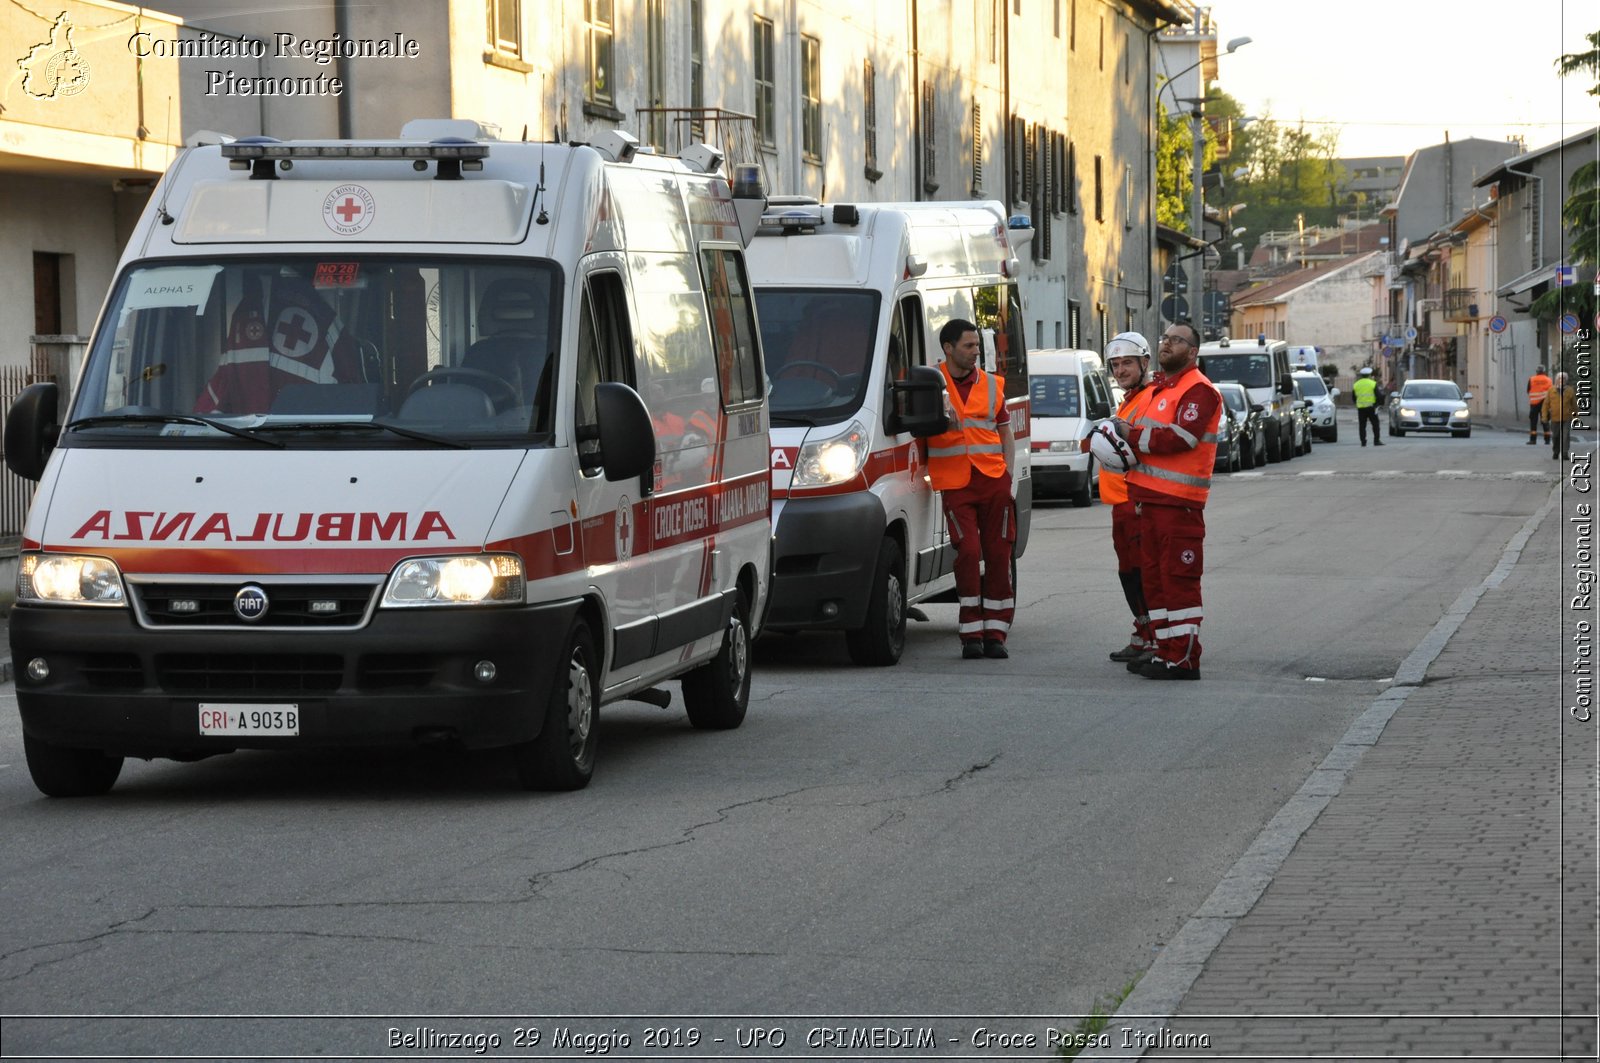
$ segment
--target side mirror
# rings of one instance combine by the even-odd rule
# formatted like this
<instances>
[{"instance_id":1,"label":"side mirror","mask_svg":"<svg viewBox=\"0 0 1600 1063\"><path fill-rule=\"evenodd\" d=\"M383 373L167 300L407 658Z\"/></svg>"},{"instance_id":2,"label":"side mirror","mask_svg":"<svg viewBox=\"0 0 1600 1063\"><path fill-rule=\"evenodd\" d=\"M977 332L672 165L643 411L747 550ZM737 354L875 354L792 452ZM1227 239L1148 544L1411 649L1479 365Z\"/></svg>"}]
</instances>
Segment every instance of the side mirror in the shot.
<instances>
[{"instance_id":1,"label":"side mirror","mask_svg":"<svg viewBox=\"0 0 1600 1063\"><path fill-rule=\"evenodd\" d=\"M1330 398L1336 398L1341 392L1339 388L1335 387L1329 389Z\"/></svg>"},{"instance_id":2,"label":"side mirror","mask_svg":"<svg viewBox=\"0 0 1600 1063\"><path fill-rule=\"evenodd\" d=\"M1290 375L1285 374L1280 377L1278 384L1278 391L1282 394L1288 395L1293 393L1294 388L1293 379Z\"/></svg>"},{"instance_id":3,"label":"side mirror","mask_svg":"<svg viewBox=\"0 0 1600 1063\"><path fill-rule=\"evenodd\" d=\"M655 460L655 437L648 409L642 397L631 387L618 382L603 382L596 385L595 394L600 452L599 460L608 481L618 481L640 476L642 493L648 493L653 486L652 472Z\"/></svg>"},{"instance_id":4,"label":"side mirror","mask_svg":"<svg viewBox=\"0 0 1600 1063\"><path fill-rule=\"evenodd\" d=\"M1088 404L1088 413L1091 420L1102 420L1110 418L1112 412L1109 404L1103 401L1096 401Z\"/></svg>"},{"instance_id":5,"label":"side mirror","mask_svg":"<svg viewBox=\"0 0 1600 1063\"><path fill-rule=\"evenodd\" d=\"M3 440L5 463L15 474L25 479L37 481L43 472L60 433L58 412L59 390L54 381L31 384L22 391L12 405L6 421Z\"/></svg>"},{"instance_id":6,"label":"side mirror","mask_svg":"<svg viewBox=\"0 0 1600 1063\"><path fill-rule=\"evenodd\" d=\"M891 383L892 406L887 418L887 429L893 433L906 432L918 438L925 438L949 430L944 401L946 390L944 374L936 368L925 366L913 366L906 379Z\"/></svg>"},{"instance_id":7,"label":"side mirror","mask_svg":"<svg viewBox=\"0 0 1600 1063\"><path fill-rule=\"evenodd\" d=\"M1473 397L1473 393L1469 392L1465 392L1462 396L1463 401L1470 401Z\"/></svg>"}]
</instances>

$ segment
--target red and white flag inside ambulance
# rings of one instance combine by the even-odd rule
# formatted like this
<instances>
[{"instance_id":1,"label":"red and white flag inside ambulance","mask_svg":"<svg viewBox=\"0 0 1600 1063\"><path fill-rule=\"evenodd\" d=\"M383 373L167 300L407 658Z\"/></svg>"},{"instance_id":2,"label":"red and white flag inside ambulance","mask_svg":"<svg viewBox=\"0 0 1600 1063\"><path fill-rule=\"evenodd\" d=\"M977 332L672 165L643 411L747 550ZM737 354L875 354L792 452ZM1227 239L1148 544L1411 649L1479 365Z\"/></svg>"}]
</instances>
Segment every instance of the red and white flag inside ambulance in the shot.
<instances>
[{"instance_id":1,"label":"red and white flag inside ambulance","mask_svg":"<svg viewBox=\"0 0 1600 1063\"><path fill-rule=\"evenodd\" d=\"M261 314L261 285L252 277L232 316L222 360L195 404L196 413L267 413L276 394L291 383L328 384L355 380L356 353L334 309L321 299L310 285L297 278L273 279L267 314Z\"/></svg>"}]
</instances>

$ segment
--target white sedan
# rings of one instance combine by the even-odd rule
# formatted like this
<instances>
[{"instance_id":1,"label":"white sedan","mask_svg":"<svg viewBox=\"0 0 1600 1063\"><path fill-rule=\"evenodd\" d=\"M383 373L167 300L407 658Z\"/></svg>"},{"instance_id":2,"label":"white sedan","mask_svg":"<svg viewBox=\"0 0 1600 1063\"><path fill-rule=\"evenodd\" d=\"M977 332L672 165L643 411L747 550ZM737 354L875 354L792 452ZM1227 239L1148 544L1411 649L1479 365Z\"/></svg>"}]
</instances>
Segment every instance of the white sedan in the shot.
<instances>
[{"instance_id":1,"label":"white sedan","mask_svg":"<svg viewBox=\"0 0 1600 1063\"><path fill-rule=\"evenodd\" d=\"M1389 435L1403 437L1407 431L1432 432L1449 432L1453 437L1464 438L1471 435L1470 411L1467 403L1472 393L1463 394L1454 381L1439 379L1413 379L1407 381L1389 405Z\"/></svg>"}]
</instances>

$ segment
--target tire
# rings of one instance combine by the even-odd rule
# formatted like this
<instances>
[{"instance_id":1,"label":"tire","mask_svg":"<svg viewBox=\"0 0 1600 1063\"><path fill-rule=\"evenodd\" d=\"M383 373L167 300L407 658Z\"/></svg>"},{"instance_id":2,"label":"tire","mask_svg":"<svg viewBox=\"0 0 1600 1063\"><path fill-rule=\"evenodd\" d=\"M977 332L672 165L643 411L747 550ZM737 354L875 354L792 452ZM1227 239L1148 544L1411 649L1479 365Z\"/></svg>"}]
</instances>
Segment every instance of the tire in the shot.
<instances>
[{"instance_id":1,"label":"tire","mask_svg":"<svg viewBox=\"0 0 1600 1063\"><path fill-rule=\"evenodd\" d=\"M572 791L584 788L592 777L596 759L598 712L597 652L588 623L581 616L574 619L544 707L544 719L539 735L533 740L511 747L519 782L523 789L535 791Z\"/></svg>"},{"instance_id":2,"label":"tire","mask_svg":"<svg viewBox=\"0 0 1600 1063\"><path fill-rule=\"evenodd\" d=\"M1337 441L1338 437L1337 424L1330 431L1326 438L1326 441L1332 443Z\"/></svg>"},{"instance_id":3,"label":"tire","mask_svg":"<svg viewBox=\"0 0 1600 1063\"><path fill-rule=\"evenodd\" d=\"M1452 431L1452 436L1456 438L1469 438L1471 434L1471 429L1461 431Z\"/></svg>"},{"instance_id":4,"label":"tire","mask_svg":"<svg viewBox=\"0 0 1600 1063\"><path fill-rule=\"evenodd\" d=\"M846 645L852 662L864 666L887 666L897 664L905 647L907 619L904 558L902 549L894 538L886 536L881 543L876 562L865 621L862 627L845 632Z\"/></svg>"},{"instance_id":5,"label":"tire","mask_svg":"<svg viewBox=\"0 0 1600 1063\"><path fill-rule=\"evenodd\" d=\"M713 659L683 676L681 685L687 714L692 726L698 729L726 730L739 727L746 715L751 681L750 658L749 605L742 589L737 594L721 646Z\"/></svg>"},{"instance_id":6,"label":"tire","mask_svg":"<svg viewBox=\"0 0 1600 1063\"><path fill-rule=\"evenodd\" d=\"M1403 438L1406 434L1406 429L1391 428L1390 432L1390 436Z\"/></svg>"},{"instance_id":7,"label":"tire","mask_svg":"<svg viewBox=\"0 0 1600 1063\"><path fill-rule=\"evenodd\" d=\"M1255 458L1255 447L1253 439L1249 446L1241 448L1241 464L1243 469L1249 470L1254 468L1256 463Z\"/></svg>"},{"instance_id":8,"label":"tire","mask_svg":"<svg viewBox=\"0 0 1600 1063\"><path fill-rule=\"evenodd\" d=\"M51 797L70 797L97 796L109 792L119 776L124 761L123 757L110 755L97 750L58 746L34 738L24 733L23 740L26 763L35 786L42 793Z\"/></svg>"},{"instance_id":9,"label":"tire","mask_svg":"<svg viewBox=\"0 0 1600 1063\"><path fill-rule=\"evenodd\" d=\"M1266 440L1266 461L1271 465L1287 459L1282 446L1282 431L1277 425L1272 425Z\"/></svg>"}]
</instances>

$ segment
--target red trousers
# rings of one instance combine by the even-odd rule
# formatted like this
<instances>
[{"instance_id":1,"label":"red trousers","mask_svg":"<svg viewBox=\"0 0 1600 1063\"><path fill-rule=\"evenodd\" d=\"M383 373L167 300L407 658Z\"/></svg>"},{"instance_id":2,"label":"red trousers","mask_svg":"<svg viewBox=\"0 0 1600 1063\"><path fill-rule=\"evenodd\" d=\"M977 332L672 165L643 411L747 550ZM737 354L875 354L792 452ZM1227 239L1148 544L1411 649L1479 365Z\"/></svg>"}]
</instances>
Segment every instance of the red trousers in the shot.
<instances>
[{"instance_id":1,"label":"red trousers","mask_svg":"<svg viewBox=\"0 0 1600 1063\"><path fill-rule=\"evenodd\" d=\"M1011 574L1012 553L1016 534L1015 510L1009 476L990 478L974 470L967 486L942 492L949 537L957 552L954 568L959 603L958 626L961 641L991 640L1005 642L1014 614L1014 591Z\"/></svg>"},{"instance_id":2,"label":"red trousers","mask_svg":"<svg viewBox=\"0 0 1600 1063\"><path fill-rule=\"evenodd\" d=\"M1112 540L1118 564L1118 576L1134 619L1134 632L1130 640L1153 650L1156 645L1148 614L1148 608L1143 588L1140 526L1134 502L1124 501L1113 505L1111 518Z\"/></svg>"},{"instance_id":3,"label":"red trousers","mask_svg":"<svg viewBox=\"0 0 1600 1063\"><path fill-rule=\"evenodd\" d=\"M1205 527L1203 509L1180 504L1168 505L1143 501L1137 505L1140 527L1143 588L1159 659L1185 668L1198 668L1201 656L1200 627L1203 616L1201 584Z\"/></svg>"}]
</instances>

